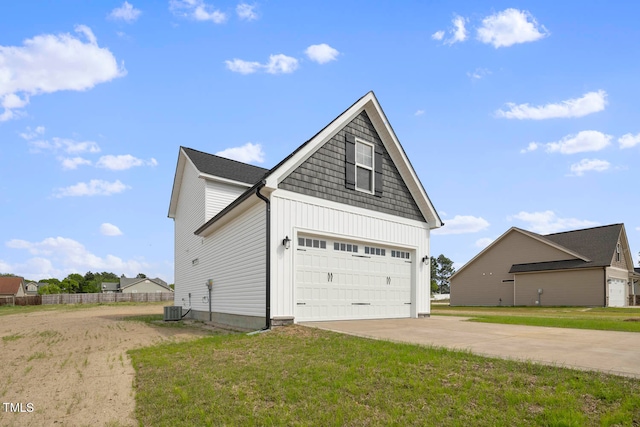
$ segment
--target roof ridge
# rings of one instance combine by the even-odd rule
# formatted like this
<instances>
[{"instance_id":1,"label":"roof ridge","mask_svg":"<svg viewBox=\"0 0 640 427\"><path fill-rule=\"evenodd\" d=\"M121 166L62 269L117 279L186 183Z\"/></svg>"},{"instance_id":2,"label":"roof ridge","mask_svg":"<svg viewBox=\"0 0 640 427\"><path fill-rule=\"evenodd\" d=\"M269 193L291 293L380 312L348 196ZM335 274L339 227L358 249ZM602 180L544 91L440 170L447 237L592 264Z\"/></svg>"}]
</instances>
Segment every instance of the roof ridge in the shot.
<instances>
[{"instance_id":1,"label":"roof ridge","mask_svg":"<svg viewBox=\"0 0 640 427\"><path fill-rule=\"evenodd\" d=\"M604 225L585 228L573 230L570 230L542 235L543 237L556 235L563 234L585 231L597 229L625 225L622 223L616 223L614 224Z\"/></svg>"},{"instance_id":2,"label":"roof ridge","mask_svg":"<svg viewBox=\"0 0 640 427\"><path fill-rule=\"evenodd\" d=\"M209 153L199 150L184 146L180 146L180 148L189 150L197 152L205 155L214 157L228 161L240 164L244 166L248 166L260 169L267 171L271 170L270 169L248 163L243 162L214 154Z\"/></svg>"}]
</instances>

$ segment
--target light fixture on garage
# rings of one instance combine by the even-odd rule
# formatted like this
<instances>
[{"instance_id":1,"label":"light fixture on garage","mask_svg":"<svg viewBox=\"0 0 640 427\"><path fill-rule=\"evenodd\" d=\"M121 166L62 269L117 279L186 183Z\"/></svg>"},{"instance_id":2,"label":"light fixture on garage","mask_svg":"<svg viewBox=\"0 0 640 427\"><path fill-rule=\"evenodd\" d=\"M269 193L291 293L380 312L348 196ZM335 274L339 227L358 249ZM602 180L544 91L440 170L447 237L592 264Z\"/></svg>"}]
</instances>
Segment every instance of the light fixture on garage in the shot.
<instances>
[{"instance_id":1,"label":"light fixture on garage","mask_svg":"<svg viewBox=\"0 0 640 427\"><path fill-rule=\"evenodd\" d=\"M427 264L429 260L429 256L427 256L429 255L425 256L422 258L422 262L425 264Z\"/></svg>"},{"instance_id":2,"label":"light fixture on garage","mask_svg":"<svg viewBox=\"0 0 640 427\"><path fill-rule=\"evenodd\" d=\"M286 250L290 248L290 244L291 240L287 235L283 240L282 243Z\"/></svg>"}]
</instances>

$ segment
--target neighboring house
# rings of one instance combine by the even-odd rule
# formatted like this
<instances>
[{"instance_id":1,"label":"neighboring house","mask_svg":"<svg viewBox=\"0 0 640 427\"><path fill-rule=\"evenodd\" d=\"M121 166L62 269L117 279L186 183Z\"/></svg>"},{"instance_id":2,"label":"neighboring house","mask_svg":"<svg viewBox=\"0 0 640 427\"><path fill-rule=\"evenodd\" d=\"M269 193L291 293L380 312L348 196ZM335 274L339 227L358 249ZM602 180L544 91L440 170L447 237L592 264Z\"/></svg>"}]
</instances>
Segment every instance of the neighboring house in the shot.
<instances>
[{"instance_id":1,"label":"neighboring house","mask_svg":"<svg viewBox=\"0 0 640 427\"><path fill-rule=\"evenodd\" d=\"M122 277L119 282L103 282L101 285L102 293L143 293L166 292L174 292L166 283L166 282L159 278L130 278Z\"/></svg>"},{"instance_id":2,"label":"neighboring house","mask_svg":"<svg viewBox=\"0 0 640 427\"><path fill-rule=\"evenodd\" d=\"M193 317L249 329L296 322L341 319L424 317L430 314L430 275L429 252L430 230L440 227L442 223L378 102L373 92L369 92L273 168L268 170L180 146L168 216L175 221L175 304L191 309ZM212 283L211 292L206 283Z\"/></svg>"},{"instance_id":3,"label":"neighboring house","mask_svg":"<svg viewBox=\"0 0 640 427\"><path fill-rule=\"evenodd\" d=\"M19 297L26 296L25 286L23 277L7 276L2 276L0 279L0 297Z\"/></svg>"},{"instance_id":4,"label":"neighboring house","mask_svg":"<svg viewBox=\"0 0 640 427\"><path fill-rule=\"evenodd\" d=\"M120 284L119 291L123 293L143 293L166 292L174 292L165 282L158 278L153 279L149 278L126 278L124 277L120 279Z\"/></svg>"},{"instance_id":5,"label":"neighboring house","mask_svg":"<svg viewBox=\"0 0 640 427\"><path fill-rule=\"evenodd\" d=\"M38 291L40 287L48 285L50 283L44 282L28 282L25 286L25 290L27 295L31 296L34 295L38 295Z\"/></svg>"},{"instance_id":6,"label":"neighboring house","mask_svg":"<svg viewBox=\"0 0 640 427\"><path fill-rule=\"evenodd\" d=\"M628 305L629 295L633 293L632 282L640 277L634 270L626 233L623 223L552 234L542 235L514 227L506 232L455 273L451 278L451 297L450 302L452 306L533 306L537 305L556 306L599 306L620 307Z\"/></svg>"}]
</instances>

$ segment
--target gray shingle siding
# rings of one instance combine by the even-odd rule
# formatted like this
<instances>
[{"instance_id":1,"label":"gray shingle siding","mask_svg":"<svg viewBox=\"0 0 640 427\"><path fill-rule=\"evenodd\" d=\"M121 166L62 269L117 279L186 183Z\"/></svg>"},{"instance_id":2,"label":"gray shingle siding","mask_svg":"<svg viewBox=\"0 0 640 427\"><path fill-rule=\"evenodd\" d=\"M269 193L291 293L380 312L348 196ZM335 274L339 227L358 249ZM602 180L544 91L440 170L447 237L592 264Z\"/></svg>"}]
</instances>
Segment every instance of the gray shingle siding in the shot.
<instances>
[{"instance_id":1,"label":"gray shingle siding","mask_svg":"<svg viewBox=\"0 0 640 427\"><path fill-rule=\"evenodd\" d=\"M390 157L367 114L363 111L279 184L279 188L307 195L402 217L426 222L413 198ZM346 158L345 143L347 133L371 143L382 148L383 193L381 197L355 190L348 190L345 185L345 162Z\"/></svg>"}]
</instances>

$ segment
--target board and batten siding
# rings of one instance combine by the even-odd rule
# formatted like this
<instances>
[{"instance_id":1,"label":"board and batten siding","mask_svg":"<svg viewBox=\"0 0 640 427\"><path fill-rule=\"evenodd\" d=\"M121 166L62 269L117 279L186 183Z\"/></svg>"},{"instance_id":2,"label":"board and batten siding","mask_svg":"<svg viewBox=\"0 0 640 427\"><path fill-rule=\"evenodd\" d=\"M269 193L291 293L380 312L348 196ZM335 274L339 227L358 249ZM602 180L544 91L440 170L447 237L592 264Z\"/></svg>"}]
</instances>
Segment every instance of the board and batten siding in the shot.
<instances>
[{"instance_id":1,"label":"board and batten siding","mask_svg":"<svg viewBox=\"0 0 640 427\"><path fill-rule=\"evenodd\" d=\"M243 186L211 180L205 180L206 184L206 207L205 222L213 217L243 193L249 186Z\"/></svg>"},{"instance_id":2,"label":"board and batten siding","mask_svg":"<svg viewBox=\"0 0 640 427\"><path fill-rule=\"evenodd\" d=\"M196 280L195 271L192 267L194 260L198 260L201 247L201 238L194 235L194 231L205 222L205 180L198 178L198 170L187 160L184 168L174 220L174 245L175 269L174 273L175 287L175 293L174 304L188 308L188 294Z\"/></svg>"},{"instance_id":3,"label":"board and batten siding","mask_svg":"<svg viewBox=\"0 0 640 427\"><path fill-rule=\"evenodd\" d=\"M538 241L515 230L512 230L477 258L466 265L455 275L451 279L450 287L451 291L450 304L454 306L485 306L514 305L513 284L514 275L509 272L513 264L566 260L573 258L565 252Z\"/></svg>"},{"instance_id":4,"label":"board and batten siding","mask_svg":"<svg viewBox=\"0 0 640 427\"><path fill-rule=\"evenodd\" d=\"M295 245L297 234L329 236L351 240L372 242L406 248L412 251L412 317L430 312L430 266L421 262L422 257L429 254L429 245L430 231L427 223L378 213L374 211L368 211L279 189L271 193L272 213L271 219L272 233L271 245L272 257L271 269L272 287L271 309L273 316L295 316ZM287 235L293 241L289 251L284 248L282 241Z\"/></svg>"},{"instance_id":5,"label":"board and batten siding","mask_svg":"<svg viewBox=\"0 0 640 427\"><path fill-rule=\"evenodd\" d=\"M605 306L604 268L595 269L578 269L569 271L565 270L546 272L525 273L515 274L516 300L516 305L527 306L535 306L538 299L538 289L542 289L540 300L540 306Z\"/></svg>"}]
</instances>

